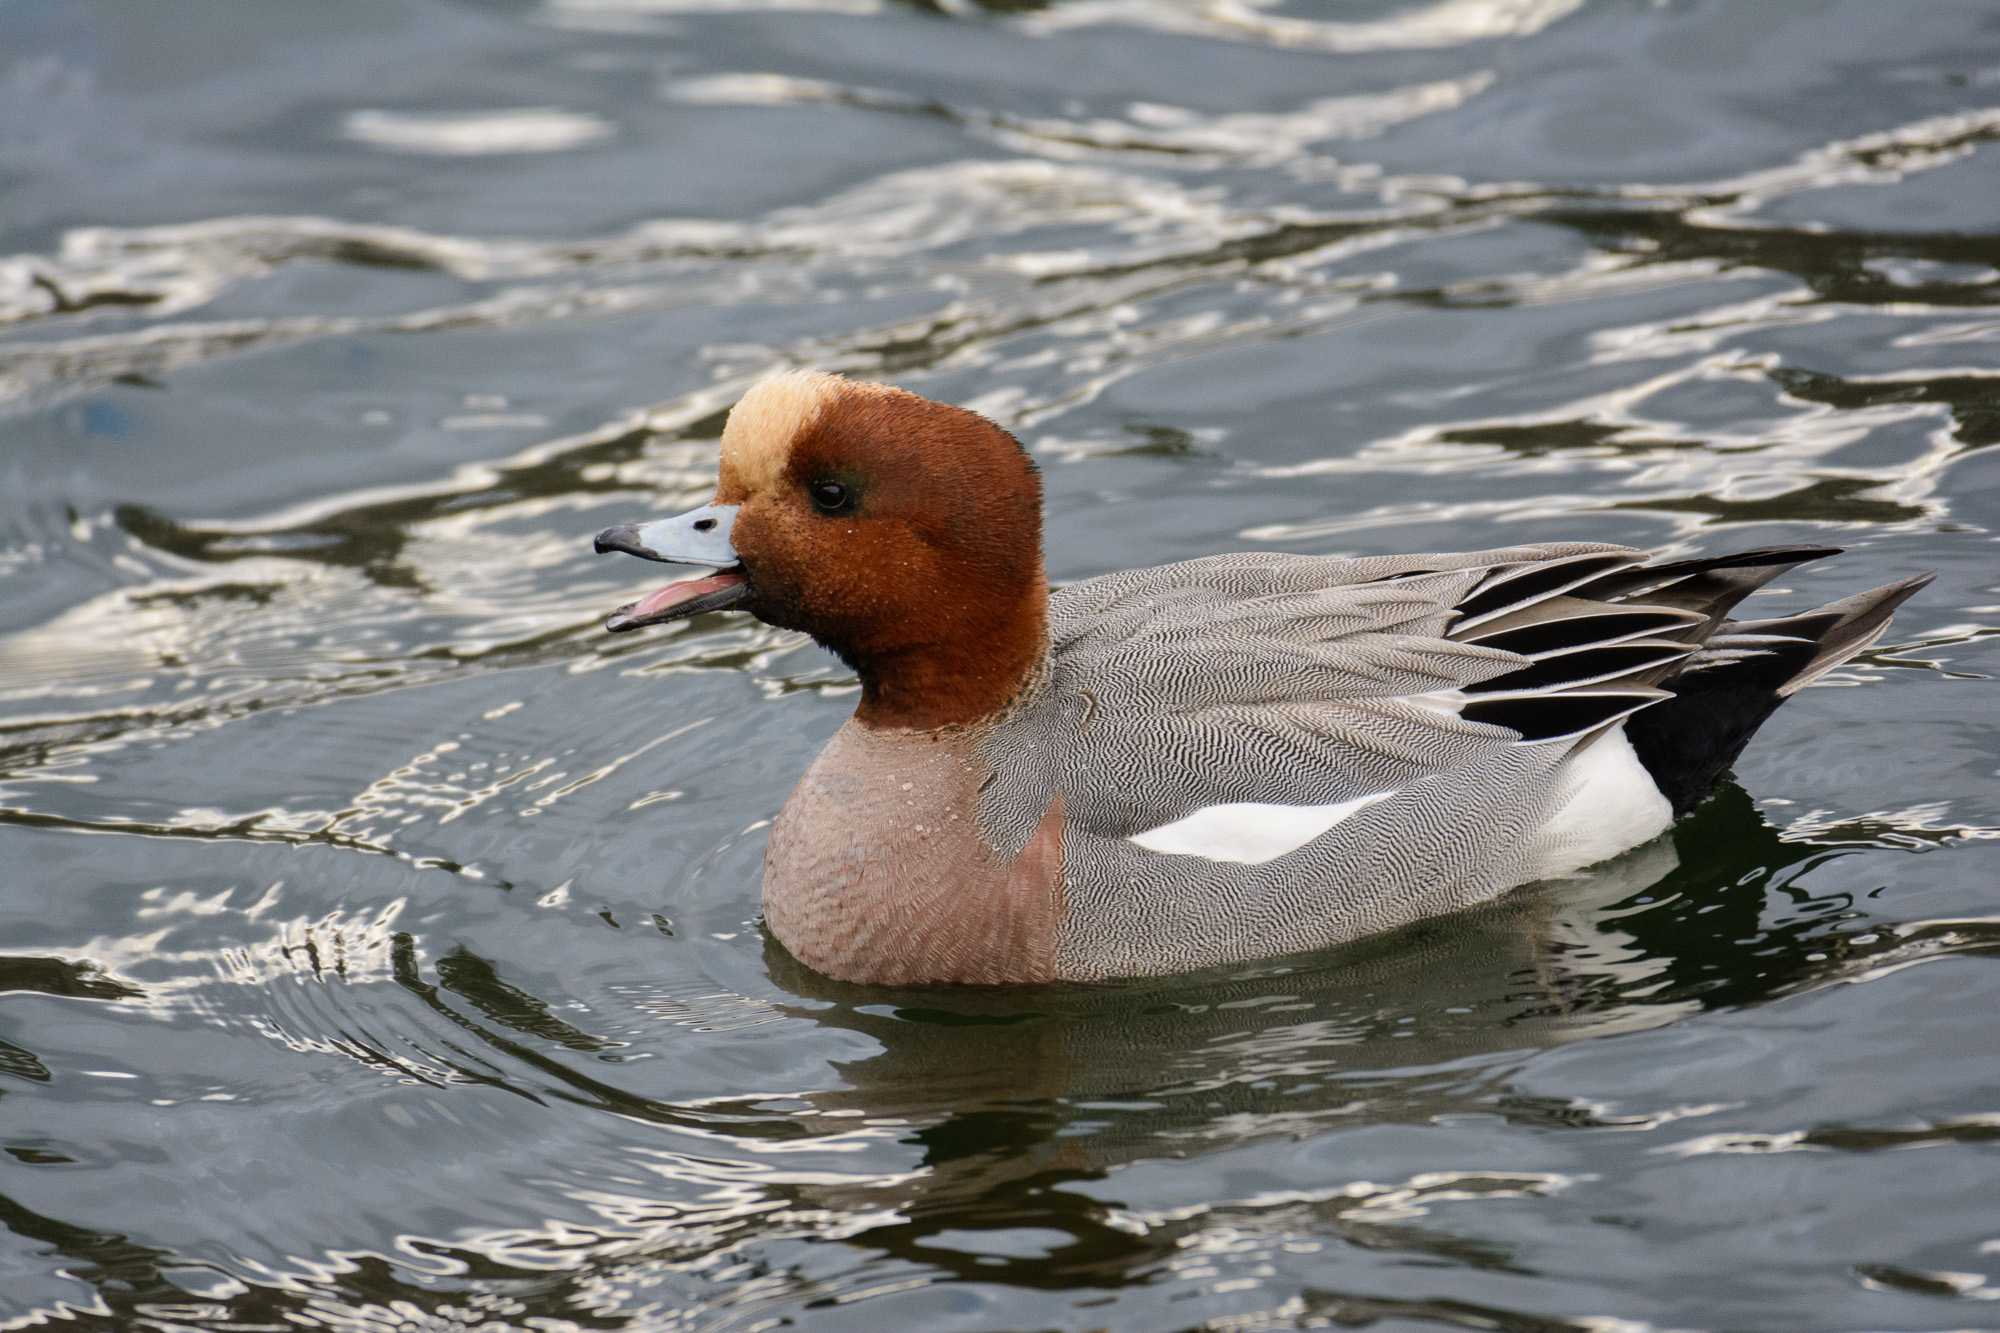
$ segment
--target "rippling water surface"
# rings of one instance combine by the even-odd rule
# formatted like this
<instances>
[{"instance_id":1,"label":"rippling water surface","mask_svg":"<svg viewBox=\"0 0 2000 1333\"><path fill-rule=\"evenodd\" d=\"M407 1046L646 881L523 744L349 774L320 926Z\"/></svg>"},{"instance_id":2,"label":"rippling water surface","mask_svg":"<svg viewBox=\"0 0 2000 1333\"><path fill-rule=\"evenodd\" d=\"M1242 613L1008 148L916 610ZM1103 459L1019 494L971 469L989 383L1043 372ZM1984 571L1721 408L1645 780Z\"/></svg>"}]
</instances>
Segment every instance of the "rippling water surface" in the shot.
<instances>
[{"instance_id":1,"label":"rippling water surface","mask_svg":"<svg viewBox=\"0 0 2000 1333\"><path fill-rule=\"evenodd\" d=\"M1409 1328L2000 1327L2000 650L2000 12L1988 0L1759 4L1688 0L908 0L520 0L265 5L14 0L0 22L0 1322L127 1328ZM1692 550L1811 540L1849 553L1789 577L1773 608L1937 569L1881 646L1780 711L1724 792L1669 837L1598 873L1363 947L1214 975L1059 994L890 993L818 981L763 940L756 896L764 823L855 694L840 666L798 638L725 616L612 639L598 618L651 584L645 567L588 555L599 526L703 498L726 405L760 373L802 363L888 379L987 411L1027 439L1045 467L1056 578L1234 548L1367 553L1581 537Z\"/></svg>"}]
</instances>

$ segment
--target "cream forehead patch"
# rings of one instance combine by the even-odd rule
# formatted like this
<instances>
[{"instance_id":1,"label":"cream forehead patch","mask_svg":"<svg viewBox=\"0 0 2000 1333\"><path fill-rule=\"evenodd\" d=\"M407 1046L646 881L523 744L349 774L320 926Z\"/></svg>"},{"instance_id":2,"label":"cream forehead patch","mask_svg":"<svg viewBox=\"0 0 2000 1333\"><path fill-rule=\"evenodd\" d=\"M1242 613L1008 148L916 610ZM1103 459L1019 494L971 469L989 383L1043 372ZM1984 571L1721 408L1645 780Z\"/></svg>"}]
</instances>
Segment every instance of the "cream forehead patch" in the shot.
<instances>
[{"instance_id":1,"label":"cream forehead patch","mask_svg":"<svg viewBox=\"0 0 2000 1333\"><path fill-rule=\"evenodd\" d=\"M828 402L845 384L835 375L803 370L782 373L760 382L747 391L730 412L721 439L721 459L744 488L755 493L773 487L783 470L793 441L810 429Z\"/></svg>"}]
</instances>

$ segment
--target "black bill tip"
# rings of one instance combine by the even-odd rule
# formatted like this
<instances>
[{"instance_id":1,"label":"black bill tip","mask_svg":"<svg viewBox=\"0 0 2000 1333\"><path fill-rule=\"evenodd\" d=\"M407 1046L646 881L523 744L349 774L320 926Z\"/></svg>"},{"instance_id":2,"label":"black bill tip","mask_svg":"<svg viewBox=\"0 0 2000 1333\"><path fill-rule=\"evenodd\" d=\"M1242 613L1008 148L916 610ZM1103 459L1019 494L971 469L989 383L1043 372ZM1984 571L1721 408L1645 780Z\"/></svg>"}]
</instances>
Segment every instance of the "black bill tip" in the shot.
<instances>
[{"instance_id":1,"label":"black bill tip","mask_svg":"<svg viewBox=\"0 0 2000 1333\"><path fill-rule=\"evenodd\" d=\"M615 551L657 560L657 555L640 541L636 524L623 524L604 529L595 536L593 543L594 553L601 554Z\"/></svg>"}]
</instances>

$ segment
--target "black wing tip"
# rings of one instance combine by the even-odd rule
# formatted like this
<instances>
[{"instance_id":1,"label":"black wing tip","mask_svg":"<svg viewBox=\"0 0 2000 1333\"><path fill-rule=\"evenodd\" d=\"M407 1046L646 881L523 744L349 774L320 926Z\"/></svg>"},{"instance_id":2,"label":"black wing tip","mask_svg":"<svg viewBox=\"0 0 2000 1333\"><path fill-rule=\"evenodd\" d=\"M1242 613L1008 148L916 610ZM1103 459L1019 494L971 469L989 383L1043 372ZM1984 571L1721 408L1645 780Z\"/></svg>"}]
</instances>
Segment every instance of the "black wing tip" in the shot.
<instances>
[{"instance_id":1,"label":"black wing tip","mask_svg":"<svg viewBox=\"0 0 2000 1333\"><path fill-rule=\"evenodd\" d=\"M1460 709L1460 716L1469 721L1502 727L1516 732L1522 743L1535 743L1584 736L1672 697L1666 690L1643 688L1579 690L1498 698L1475 698Z\"/></svg>"},{"instance_id":2,"label":"black wing tip","mask_svg":"<svg viewBox=\"0 0 2000 1333\"><path fill-rule=\"evenodd\" d=\"M1847 549L1842 547L1811 544L1792 545L1755 548L1716 558L1710 568L1762 567L1778 564L1796 565L1840 555Z\"/></svg>"},{"instance_id":3,"label":"black wing tip","mask_svg":"<svg viewBox=\"0 0 2000 1333\"><path fill-rule=\"evenodd\" d=\"M1785 569L1844 554L1845 547L1811 544L1793 544L1751 548L1714 555L1697 555L1652 563L1641 568L1645 571L1658 572L1696 573L1737 569Z\"/></svg>"}]
</instances>

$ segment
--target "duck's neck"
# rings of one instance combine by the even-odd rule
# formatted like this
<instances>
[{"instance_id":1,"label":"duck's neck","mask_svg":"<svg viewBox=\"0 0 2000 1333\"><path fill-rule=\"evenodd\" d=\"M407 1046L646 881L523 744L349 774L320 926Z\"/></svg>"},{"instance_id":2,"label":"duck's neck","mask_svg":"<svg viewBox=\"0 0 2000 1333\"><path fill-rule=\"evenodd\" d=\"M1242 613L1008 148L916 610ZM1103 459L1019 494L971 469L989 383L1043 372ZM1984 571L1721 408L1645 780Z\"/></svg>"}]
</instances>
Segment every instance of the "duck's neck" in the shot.
<instances>
[{"instance_id":1,"label":"duck's neck","mask_svg":"<svg viewBox=\"0 0 2000 1333\"><path fill-rule=\"evenodd\" d=\"M935 641L882 652L855 662L864 692L854 718L868 728L924 731L975 724L999 716L1042 678L1049 649L1047 622L1048 594L1046 578L1038 570L1030 589L1003 607L981 607L961 615L952 632Z\"/></svg>"}]
</instances>

